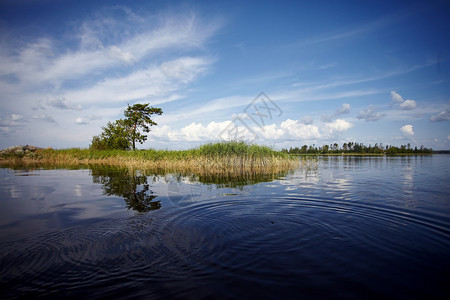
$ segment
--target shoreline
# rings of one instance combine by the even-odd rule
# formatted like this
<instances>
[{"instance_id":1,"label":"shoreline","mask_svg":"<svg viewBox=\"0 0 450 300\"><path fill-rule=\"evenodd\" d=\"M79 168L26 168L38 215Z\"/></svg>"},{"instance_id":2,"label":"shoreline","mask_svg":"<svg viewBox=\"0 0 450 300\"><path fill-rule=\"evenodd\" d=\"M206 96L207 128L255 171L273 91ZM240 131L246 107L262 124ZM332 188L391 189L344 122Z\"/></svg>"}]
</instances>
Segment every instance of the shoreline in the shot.
<instances>
[{"instance_id":1,"label":"shoreline","mask_svg":"<svg viewBox=\"0 0 450 300\"><path fill-rule=\"evenodd\" d=\"M375 153L320 153L316 154L291 154L289 155L296 156L304 157L325 156L385 156L389 157L400 156L424 156L442 154L450 154L448 153L399 153L395 154Z\"/></svg>"},{"instance_id":2,"label":"shoreline","mask_svg":"<svg viewBox=\"0 0 450 300\"><path fill-rule=\"evenodd\" d=\"M39 149L25 153L12 153L0 156L0 166L5 167L12 166L61 166L102 165L167 172L189 172L199 174L231 174L254 173L277 173L281 171L297 168L300 164L298 158L271 149L267 147L240 143L221 143L204 145L197 149L185 150L139 150L135 151L117 150L95 150L74 148L57 150L51 149Z\"/></svg>"}]
</instances>

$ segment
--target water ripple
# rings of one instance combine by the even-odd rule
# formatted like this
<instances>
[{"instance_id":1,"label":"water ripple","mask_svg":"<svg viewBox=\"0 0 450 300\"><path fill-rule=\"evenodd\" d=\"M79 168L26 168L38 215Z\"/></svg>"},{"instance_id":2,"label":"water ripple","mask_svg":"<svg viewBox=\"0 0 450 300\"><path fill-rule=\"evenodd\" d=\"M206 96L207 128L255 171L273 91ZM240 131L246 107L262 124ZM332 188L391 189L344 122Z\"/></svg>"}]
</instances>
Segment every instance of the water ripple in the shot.
<instances>
[{"instance_id":1,"label":"water ripple","mask_svg":"<svg viewBox=\"0 0 450 300\"><path fill-rule=\"evenodd\" d=\"M450 277L450 222L448 211L416 205L410 205L405 201L423 191L409 185L403 188L409 193L398 193L398 183L392 187L382 182L370 189L355 178L346 179L348 170L342 169L343 173L323 174L316 173L314 178L296 174L283 180L261 185L247 193L212 196L185 206L165 205L164 198L160 209L136 215L98 220L46 232L8 240L0 244L0 299L23 298L37 295L47 297L107 298L260 298L327 298L331 295L337 298L438 298L449 293L446 280ZM379 173L364 181L384 178ZM440 202L445 197L437 193ZM405 198L396 200L395 195Z\"/></svg>"}]
</instances>

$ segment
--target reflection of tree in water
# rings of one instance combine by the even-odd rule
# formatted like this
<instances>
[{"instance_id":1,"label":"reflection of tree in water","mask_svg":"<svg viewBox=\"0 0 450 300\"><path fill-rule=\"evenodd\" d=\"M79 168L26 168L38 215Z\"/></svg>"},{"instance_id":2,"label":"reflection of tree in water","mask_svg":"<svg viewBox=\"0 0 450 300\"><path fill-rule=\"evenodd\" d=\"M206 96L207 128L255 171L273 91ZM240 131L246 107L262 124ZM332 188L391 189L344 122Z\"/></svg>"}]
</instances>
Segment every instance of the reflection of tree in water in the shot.
<instances>
[{"instance_id":1,"label":"reflection of tree in water","mask_svg":"<svg viewBox=\"0 0 450 300\"><path fill-rule=\"evenodd\" d=\"M137 174L131 171L124 169L105 167L95 167L91 168L93 182L98 183L103 185L104 194L109 195L114 195L123 197L128 209L132 209L139 212L145 212L161 208L161 201L153 201L157 196L149 189L149 185L147 182L147 177L141 174Z\"/></svg>"}]
</instances>

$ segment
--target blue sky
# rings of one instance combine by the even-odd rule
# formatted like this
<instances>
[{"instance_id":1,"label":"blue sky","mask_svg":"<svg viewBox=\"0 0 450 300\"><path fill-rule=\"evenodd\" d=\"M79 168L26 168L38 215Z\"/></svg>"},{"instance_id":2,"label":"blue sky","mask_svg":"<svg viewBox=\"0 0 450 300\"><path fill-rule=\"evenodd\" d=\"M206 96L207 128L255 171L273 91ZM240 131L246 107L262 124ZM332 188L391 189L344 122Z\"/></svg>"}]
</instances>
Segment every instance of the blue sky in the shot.
<instances>
[{"instance_id":1,"label":"blue sky","mask_svg":"<svg viewBox=\"0 0 450 300\"><path fill-rule=\"evenodd\" d=\"M167 1L12 1L0 1L0 147L22 144L59 148L88 147L93 136L101 133L101 129L107 122L122 118L127 104L147 103L163 109L163 115L154 117L159 126L152 127L147 142L139 148L184 149L208 142L238 138L279 148L306 145L340 144L351 141L367 144L422 145L436 149L450 149L450 3L443 1L313 1Z\"/></svg>"}]
</instances>

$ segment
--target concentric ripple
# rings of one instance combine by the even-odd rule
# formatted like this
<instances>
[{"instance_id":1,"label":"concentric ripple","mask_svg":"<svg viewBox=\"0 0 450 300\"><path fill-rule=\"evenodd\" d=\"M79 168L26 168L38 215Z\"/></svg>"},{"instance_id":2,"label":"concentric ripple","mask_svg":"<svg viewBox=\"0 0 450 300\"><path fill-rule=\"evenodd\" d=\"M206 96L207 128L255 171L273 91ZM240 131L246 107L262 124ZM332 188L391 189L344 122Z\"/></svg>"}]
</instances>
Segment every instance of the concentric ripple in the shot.
<instances>
[{"instance_id":1,"label":"concentric ripple","mask_svg":"<svg viewBox=\"0 0 450 300\"><path fill-rule=\"evenodd\" d=\"M0 299L39 297L100 298L200 299L207 298L221 299L252 298L274 299L323 298L446 298L450 293L448 282L450 275L450 207L448 201L448 181L433 177L421 169L425 184L409 184L414 176L391 167L394 162L381 160L365 162L328 161L310 174L301 170L283 179L250 187L243 193L218 189L215 197L211 187L208 195L179 206L166 197L159 197L162 208L144 213L79 222L69 222L62 228L36 233L24 234L0 243ZM399 160L399 168L411 168L407 161ZM376 166L368 172L364 168L371 164Z\"/></svg>"},{"instance_id":2,"label":"concentric ripple","mask_svg":"<svg viewBox=\"0 0 450 300\"><path fill-rule=\"evenodd\" d=\"M158 214L143 215L136 218L105 221L9 243L2 246L1 263L2 294L16 296L38 294L46 296L56 295L64 291L67 295L80 296L130 295L179 296L190 298L199 293L205 296L219 294L232 297L244 293L246 289L239 282L246 282L248 287L261 289L274 297L278 287L290 293L307 288L320 295L320 286L336 282L358 287L361 278L340 276L339 271L353 272L364 278L374 276L374 271L392 264L406 269L410 262L418 265L412 269L420 267L430 268L429 261L421 261L427 254L427 249L433 248L432 254L445 256L449 248L449 243L442 243L449 233L443 224L426 222L419 218L386 208L371 207L337 200L265 197L242 197L236 198L218 199L183 208L168 210ZM413 249L410 238L417 245L418 238L424 245L423 249ZM404 226L413 228L415 234L405 235ZM388 275L377 280L392 280ZM208 285L212 283L216 285L212 291ZM364 256L379 259L373 262ZM378 254L388 252L390 257ZM441 234L436 239L436 230Z\"/></svg>"}]
</instances>

